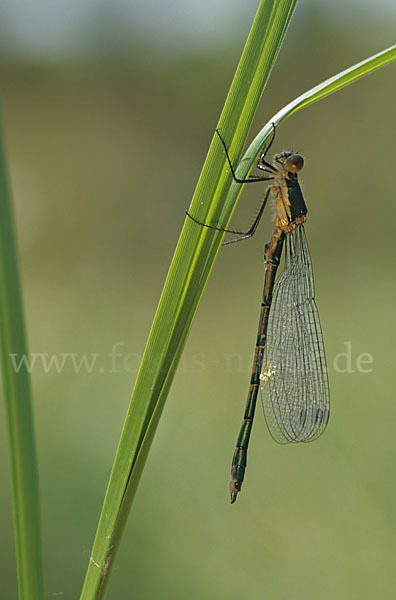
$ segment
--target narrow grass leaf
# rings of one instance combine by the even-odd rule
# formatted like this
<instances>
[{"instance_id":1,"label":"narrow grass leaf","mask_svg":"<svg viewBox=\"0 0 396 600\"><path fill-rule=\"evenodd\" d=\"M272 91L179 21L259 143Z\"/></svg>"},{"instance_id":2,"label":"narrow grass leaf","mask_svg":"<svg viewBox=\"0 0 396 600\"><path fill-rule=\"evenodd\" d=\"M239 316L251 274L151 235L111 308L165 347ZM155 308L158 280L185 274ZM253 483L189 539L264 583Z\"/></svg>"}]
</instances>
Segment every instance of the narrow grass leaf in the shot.
<instances>
[{"instance_id":1,"label":"narrow grass leaf","mask_svg":"<svg viewBox=\"0 0 396 600\"><path fill-rule=\"evenodd\" d=\"M42 566L40 517L36 453L31 401L29 374L26 368L15 369L11 356L18 361L27 354L26 349L23 313L11 203L7 181L7 171L3 143L0 133L0 336L2 377L7 421L14 527L19 596L19 600L40 600L44 598Z\"/></svg>"}]
</instances>

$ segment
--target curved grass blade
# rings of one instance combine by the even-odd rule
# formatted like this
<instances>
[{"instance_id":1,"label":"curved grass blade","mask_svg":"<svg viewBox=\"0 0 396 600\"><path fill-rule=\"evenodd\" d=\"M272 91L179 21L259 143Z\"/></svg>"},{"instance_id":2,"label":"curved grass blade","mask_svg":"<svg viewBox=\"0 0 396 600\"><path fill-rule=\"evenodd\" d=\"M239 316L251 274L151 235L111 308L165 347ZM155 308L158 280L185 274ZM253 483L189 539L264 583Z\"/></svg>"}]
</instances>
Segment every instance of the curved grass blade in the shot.
<instances>
[{"instance_id":1,"label":"curved grass blade","mask_svg":"<svg viewBox=\"0 0 396 600\"><path fill-rule=\"evenodd\" d=\"M252 169L256 165L258 158L271 134L274 125L277 126L298 111L340 90L348 85L396 60L396 44L364 60L317 85L298 97L276 113L256 136L244 154L236 170L237 177L243 179L247 177ZM233 181L218 222L223 227L227 227L234 211L240 194L240 185Z\"/></svg>"},{"instance_id":2,"label":"curved grass blade","mask_svg":"<svg viewBox=\"0 0 396 600\"><path fill-rule=\"evenodd\" d=\"M187 219L184 226L166 281L140 369L114 463L81 596L84 600L103 597L133 499L150 446L194 316L223 237L223 233L210 231ZM262 0L258 10L218 125L231 146L232 158L239 158L253 117L287 29L296 0ZM193 199L190 212L200 220L217 220L231 184L231 177L225 165L224 150L216 135L210 147Z\"/></svg>"}]
</instances>

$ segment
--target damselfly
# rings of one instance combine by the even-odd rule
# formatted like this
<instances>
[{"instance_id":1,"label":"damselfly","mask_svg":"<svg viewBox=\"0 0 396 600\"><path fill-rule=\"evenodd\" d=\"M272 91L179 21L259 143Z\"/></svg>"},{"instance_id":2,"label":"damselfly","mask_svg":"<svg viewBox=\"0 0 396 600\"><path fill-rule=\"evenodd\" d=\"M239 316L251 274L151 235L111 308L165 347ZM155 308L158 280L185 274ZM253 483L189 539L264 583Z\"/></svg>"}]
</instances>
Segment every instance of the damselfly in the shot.
<instances>
[{"instance_id":1,"label":"damselfly","mask_svg":"<svg viewBox=\"0 0 396 600\"><path fill-rule=\"evenodd\" d=\"M298 173L304 165L303 156L289 152L283 152L274 156L275 166L264 160L274 139L275 126L272 139L256 165L267 175L260 177L251 176L247 179L237 178L225 143L218 130L234 180L240 183L271 181L257 216L248 232L236 232L200 222L187 213L195 222L214 229L240 235L224 244L248 239L255 233L270 193L274 199L275 213L271 238L265 248L265 279L254 359L246 407L232 462L229 490L232 504L241 490L247 463L247 453L255 411L258 392L260 387L265 417L270 433L276 442L281 443L313 441L322 434L329 420L329 390L324 347L318 313L314 298L314 286L311 260L304 231L307 210L298 180ZM275 283L276 274L281 258L285 247L284 270Z\"/></svg>"}]
</instances>

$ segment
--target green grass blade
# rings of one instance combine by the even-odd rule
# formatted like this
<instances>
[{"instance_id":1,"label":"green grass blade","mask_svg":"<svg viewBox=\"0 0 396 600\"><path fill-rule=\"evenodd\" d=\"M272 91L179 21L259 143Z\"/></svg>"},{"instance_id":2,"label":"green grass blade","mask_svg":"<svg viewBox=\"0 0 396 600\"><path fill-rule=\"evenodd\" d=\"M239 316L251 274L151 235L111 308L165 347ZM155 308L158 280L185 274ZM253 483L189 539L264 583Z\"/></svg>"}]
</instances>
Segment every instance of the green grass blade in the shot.
<instances>
[{"instance_id":1,"label":"green grass blade","mask_svg":"<svg viewBox=\"0 0 396 600\"><path fill-rule=\"evenodd\" d=\"M366 59L330 78L306 92L293 101L274 116L275 124L279 123L296 112L322 99L367 75L396 60L396 45L394 45Z\"/></svg>"},{"instance_id":2,"label":"green grass blade","mask_svg":"<svg viewBox=\"0 0 396 600\"><path fill-rule=\"evenodd\" d=\"M186 219L167 278L143 358L119 445L104 503L81 597L84 600L103 597L116 552L119 546L124 527L149 449L193 319L221 242L222 234L202 227ZM295 6L295 0L263 0L260 4L218 125L230 146L233 159L239 159L249 128L286 31ZM214 136L194 195L191 209L196 218L217 220L232 181L225 160L223 148L217 136Z\"/></svg>"},{"instance_id":3,"label":"green grass blade","mask_svg":"<svg viewBox=\"0 0 396 600\"><path fill-rule=\"evenodd\" d=\"M19 595L19 600L42 600L44 596L42 570L38 484L29 377L28 371L22 367L17 374L9 354L17 354L18 358L26 354L24 325L11 204L7 183L7 171L2 140L0 135L0 332L2 377L7 420L16 552Z\"/></svg>"},{"instance_id":4,"label":"green grass blade","mask_svg":"<svg viewBox=\"0 0 396 600\"><path fill-rule=\"evenodd\" d=\"M326 97L363 77L396 60L396 45L389 48L358 63L312 88L298 97L276 113L257 135L246 151L235 172L239 178L245 178L255 165L262 150L272 130L272 123L277 126L298 111ZM233 182L231 186L221 214L217 216L220 226L226 227L236 206L241 190L241 186Z\"/></svg>"}]
</instances>

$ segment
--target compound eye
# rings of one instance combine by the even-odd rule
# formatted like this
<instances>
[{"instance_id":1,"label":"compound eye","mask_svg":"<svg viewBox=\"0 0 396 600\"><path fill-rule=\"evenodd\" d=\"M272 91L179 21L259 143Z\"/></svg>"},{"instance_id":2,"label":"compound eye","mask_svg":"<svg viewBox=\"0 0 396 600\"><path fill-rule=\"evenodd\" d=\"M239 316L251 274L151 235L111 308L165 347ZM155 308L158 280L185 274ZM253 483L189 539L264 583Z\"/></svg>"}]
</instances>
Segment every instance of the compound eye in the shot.
<instances>
[{"instance_id":1,"label":"compound eye","mask_svg":"<svg viewBox=\"0 0 396 600\"><path fill-rule=\"evenodd\" d=\"M302 169L304 165L304 160L302 156L298 154L293 154L285 160L284 165L285 169L289 172L294 173L296 173Z\"/></svg>"}]
</instances>

